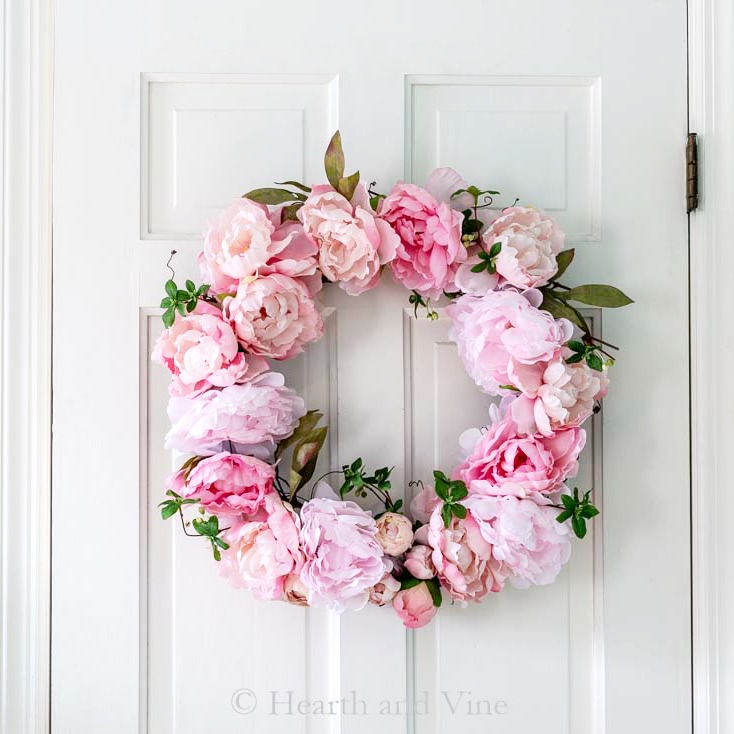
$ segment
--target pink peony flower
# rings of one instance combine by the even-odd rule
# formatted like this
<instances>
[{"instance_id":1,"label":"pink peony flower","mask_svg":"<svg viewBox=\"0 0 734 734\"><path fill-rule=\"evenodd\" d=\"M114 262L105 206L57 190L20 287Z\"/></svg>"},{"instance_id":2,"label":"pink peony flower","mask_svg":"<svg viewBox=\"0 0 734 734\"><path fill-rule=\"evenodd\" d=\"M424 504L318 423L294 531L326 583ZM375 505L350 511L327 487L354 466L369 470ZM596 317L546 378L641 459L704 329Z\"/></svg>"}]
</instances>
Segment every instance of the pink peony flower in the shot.
<instances>
[{"instance_id":1,"label":"pink peony flower","mask_svg":"<svg viewBox=\"0 0 734 734\"><path fill-rule=\"evenodd\" d=\"M573 334L573 325L565 319L556 320L548 313L533 306L528 299L538 291L521 294L511 290L487 292L483 297L465 295L446 308L446 312L452 321L448 336L457 343L459 354L468 373L477 384L489 394L500 394L503 385L511 384L513 373L537 370L537 362L554 360L560 353L561 347Z\"/></svg>"},{"instance_id":2,"label":"pink peony flower","mask_svg":"<svg viewBox=\"0 0 734 734\"><path fill-rule=\"evenodd\" d=\"M491 544L483 538L476 521L469 511L465 520L453 517L447 529L441 515L441 508L436 508L431 516L427 538L432 550L432 559L442 586L447 590L452 599L466 606L468 601L479 602L490 592L499 592L502 588L507 574L499 560L494 556Z\"/></svg>"},{"instance_id":3,"label":"pink peony flower","mask_svg":"<svg viewBox=\"0 0 734 734\"><path fill-rule=\"evenodd\" d=\"M202 506L209 512L218 516L233 515L254 515L264 504L266 496L274 492L275 467L254 457L222 452L199 461L188 473L184 470L179 470L170 477L166 486L184 497L199 499Z\"/></svg>"},{"instance_id":4,"label":"pink peony flower","mask_svg":"<svg viewBox=\"0 0 734 734\"><path fill-rule=\"evenodd\" d=\"M266 276L242 280L234 297L224 299L224 314L232 326L240 343L252 354L282 360L291 358L303 352L305 345L320 338L323 332L323 322L306 286L297 280L278 273Z\"/></svg>"},{"instance_id":5,"label":"pink peony flower","mask_svg":"<svg viewBox=\"0 0 734 734\"><path fill-rule=\"evenodd\" d=\"M571 354L570 350L564 350L563 355L544 366L539 384L533 379L530 384L524 383L522 379L517 381L516 386L523 391L511 404L510 409L512 417L521 433L530 434L539 432L546 436L552 436L553 432L565 427L581 425L593 412L595 401L601 399L607 392L609 382L606 369L601 372L591 369L584 361L568 365L564 359Z\"/></svg>"},{"instance_id":6,"label":"pink peony flower","mask_svg":"<svg viewBox=\"0 0 734 734\"><path fill-rule=\"evenodd\" d=\"M414 544L405 555L404 564L405 569L415 578L423 580L427 580L436 576L437 571L432 559L433 548L426 544ZM424 528L428 529L427 525L419 529L419 532ZM427 536L425 542L428 543ZM416 538L418 537L418 533L416 533Z\"/></svg>"},{"instance_id":7,"label":"pink peony flower","mask_svg":"<svg viewBox=\"0 0 734 734\"><path fill-rule=\"evenodd\" d=\"M224 388L220 391L211 390L193 398L173 398L169 401L168 412L172 425L166 437L165 448L205 455L217 454L217 448L222 442L231 441L241 446L263 445L270 450L275 449L275 443L291 435L306 410L304 401L292 390L284 386L284 375L274 372L264 372L249 382ZM237 450L241 453L246 452L238 446Z\"/></svg>"},{"instance_id":8,"label":"pink peony flower","mask_svg":"<svg viewBox=\"0 0 734 734\"><path fill-rule=\"evenodd\" d=\"M465 294L481 296L497 288L501 279L497 273L490 273L485 269L478 273L472 272L472 268L482 262L478 256L479 248L472 248L472 251L468 251L468 256L466 261L457 268L454 280L455 290L460 291Z\"/></svg>"},{"instance_id":9,"label":"pink peony flower","mask_svg":"<svg viewBox=\"0 0 734 734\"><path fill-rule=\"evenodd\" d=\"M305 232L318 247L320 271L332 282L337 282L349 295L358 295L376 286L379 281L381 267L395 258L400 239L387 222L375 215L370 206L368 194L364 184L359 184L351 202L330 186L315 186L305 203L297 212Z\"/></svg>"},{"instance_id":10,"label":"pink peony flower","mask_svg":"<svg viewBox=\"0 0 734 734\"><path fill-rule=\"evenodd\" d=\"M436 506L441 505L441 500L436 494L433 485L423 485L418 493L412 499L410 505L410 513L414 521L420 522L422 524L428 523L431 515Z\"/></svg>"},{"instance_id":11,"label":"pink peony flower","mask_svg":"<svg viewBox=\"0 0 734 734\"><path fill-rule=\"evenodd\" d=\"M516 588L526 588L532 584L539 585L552 583L570 556L571 548L568 523L557 523L558 510L552 507L542 506L531 500L511 496L495 497L470 496L465 500L465 504L477 523L481 535L492 547L494 557L501 561L504 567L511 575L509 580Z\"/></svg>"},{"instance_id":12,"label":"pink peony flower","mask_svg":"<svg viewBox=\"0 0 734 734\"><path fill-rule=\"evenodd\" d=\"M382 579L374 586L370 589L369 596L369 602L378 606L383 606L391 602L396 594L400 589L401 583L389 573L384 575Z\"/></svg>"},{"instance_id":13,"label":"pink peony flower","mask_svg":"<svg viewBox=\"0 0 734 734\"><path fill-rule=\"evenodd\" d=\"M377 529L374 519L354 502L315 498L305 503L301 510L301 544L307 558L300 577L309 591L308 599L310 606L325 606L337 611L362 609L368 601L370 588L379 582L389 569L383 557L383 551L376 537Z\"/></svg>"},{"instance_id":14,"label":"pink peony flower","mask_svg":"<svg viewBox=\"0 0 734 734\"><path fill-rule=\"evenodd\" d=\"M438 609L434 604L432 596L425 582L397 592L393 600L393 607L401 620L406 627L412 629L423 627L429 623L437 613Z\"/></svg>"},{"instance_id":15,"label":"pink peony flower","mask_svg":"<svg viewBox=\"0 0 734 734\"><path fill-rule=\"evenodd\" d=\"M377 539L386 555L396 557L402 555L410 546L413 540L412 523L406 516L398 513L386 512L376 520L377 534Z\"/></svg>"},{"instance_id":16,"label":"pink peony flower","mask_svg":"<svg viewBox=\"0 0 734 734\"><path fill-rule=\"evenodd\" d=\"M282 502L276 493L266 496L264 508L257 517L231 527L224 536L230 547L222 553L221 572L233 585L251 589L256 597L271 600L280 599L284 594L284 582L293 574L298 574L303 563L303 554L299 548L298 517L289 505Z\"/></svg>"},{"instance_id":17,"label":"pink peony flower","mask_svg":"<svg viewBox=\"0 0 734 734\"><path fill-rule=\"evenodd\" d=\"M307 594L307 589L301 580L299 575L295 574L288 575L284 582L284 587L283 596L284 600L293 605L304 607L308 607Z\"/></svg>"},{"instance_id":18,"label":"pink peony flower","mask_svg":"<svg viewBox=\"0 0 734 734\"><path fill-rule=\"evenodd\" d=\"M578 468L578 457L585 444L586 436L584 429L573 427L555 432L551 436L535 435L521 435L510 415L491 425L478 441L468 459L454 470L454 476L465 482L470 494L491 496L514 495L518 497L530 496L542 502L541 494L558 491L565 480L576 475Z\"/></svg>"},{"instance_id":19,"label":"pink peony flower","mask_svg":"<svg viewBox=\"0 0 734 734\"><path fill-rule=\"evenodd\" d=\"M444 290L452 287L456 269L466 258L466 251L461 240L462 214L452 209L447 201L439 201L428 189L441 190L441 195L445 196L448 190L445 185L435 186L436 182L448 169L438 169L427 184L426 190L412 184L396 184L380 203L379 214L393 226L400 239L396 257L391 263L392 275L406 287L431 298L438 298Z\"/></svg>"},{"instance_id":20,"label":"pink peony flower","mask_svg":"<svg viewBox=\"0 0 734 734\"><path fill-rule=\"evenodd\" d=\"M223 320L221 310L200 300L194 312L184 317L177 317L172 326L163 332L157 341L151 358L166 367L173 376L169 389L171 396L193 396L213 387L224 387L245 381L268 369L266 360L240 352L235 334L227 322Z\"/></svg>"},{"instance_id":21,"label":"pink peony flower","mask_svg":"<svg viewBox=\"0 0 734 734\"><path fill-rule=\"evenodd\" d=\"M482 238L487 252L494 243L501 243L501 249L495 260L497 273L513 286L523 289L539 287L548 283L558 270L556 256L563 248L565 236L558 228L552 219L536 209L521 207L510 207L502 212L483 233Z\"/></svg>"}]
</instances>

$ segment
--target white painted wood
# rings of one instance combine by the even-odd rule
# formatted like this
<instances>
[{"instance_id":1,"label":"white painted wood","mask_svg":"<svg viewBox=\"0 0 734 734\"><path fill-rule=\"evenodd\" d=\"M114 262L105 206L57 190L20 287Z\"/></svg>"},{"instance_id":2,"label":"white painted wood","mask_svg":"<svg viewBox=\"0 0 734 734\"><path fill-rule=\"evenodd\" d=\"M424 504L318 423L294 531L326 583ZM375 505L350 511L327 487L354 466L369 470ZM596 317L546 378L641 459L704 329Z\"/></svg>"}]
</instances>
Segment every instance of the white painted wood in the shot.
<instances>
[{"instance_id":1,"label":"white painted wood","mask_svg":"<svg viewBox=\"0 0 734 734\"><path fill-rule=\"evenodd\" d=\"M0 116L1 226L2 318L0 324L0 672L0 731L10 734L46 734L49 725L51 438L51 180L52 84L52 3L45 0L5 0L2 5L3 21L0 34L2 94L2 112Z\"/></svg>"},{"instance_id":2,"label":"white painted wood","mask_svg":"<svg viewBox=\"0 0 734 734\"><path fill-rule=\"evenodd\" d=\"M528 2L520 6L468 0L450 13L440 0L356 7L330 0L313 7L285 0L270 14L261 4L226 1L207 7L189 0L176 3L95 4L88 0L59 0L55 196L55 432L53 722L56 731L151 732L243 731L414 734L487 731L488 719L451 713L445 694L508 702L491 724L510 734L542 727L551 734L615 734L638 731L690 732L689 466L687 384L687 240L680 144L686 129L684 2ZM168 254L175 247L177 278L196 277L197 232L213 209L253 185L248 177L290 163L290 175L315 176L308 156L319 157L336 126L343 132L349 170L357 166L382 189L406 174L417 181L435 162L466 167L486 185L550 187L546 200L580 242L573 279L616 283L636 299L634 308L604 315L604 338L625 345L603 415L604 438L596 431L581 481L603 484L605 514L556 586L504 595L468 611L444 609L438 625L413 636L380 609L340 617L256 602L220 583L205 551L158 520L155 509L171 459L161 448L165 424L165 374L147 364ZM415 322L405 315L406 293L388 282L357 300L328 288L329 338L288 371L332 417L331 465L362 455L368 463L394 465L397 488L439 460L450 463L457 432L478 419L482 402L445 345L445 323ZM289 138L281 148L242 137L263 123L255 108L272 111L273 124L298 132L298 119L286 112L284 89L304 116L302 149ZM318 715L316 701L352 697L370 714ZM285 711L288 691L311 703L309 716ZM431 712L410 711L405 700L420 704L425 689ZM182 126L174 129L175 109L196 111ZM209 187L210 163L228 167ZM445 125L437 131L431 117L446 110ZM438 396L429 381L434 366L441 380ZM654 48L644 29L656 27ZM274 687L279 709L270 715Z\"/></svg>"},{"instance_id":3,"label":"white painted wood","mask_svg":"<svg viewBox=\"0 0 734 734\"><path fill-rule=\"evenodd\" d=\"M734 587L730 570L734 564L734 543L727 521L734 509L729 484L727 461L734 432L731 419L734 396L727 366L732 358L734 297L729 276L734 270L734 257L730 243L734 219L730 204L734 190L734 13L731 3L714 0L690 0L689 5L690 130L699 134L700 188L699 209L691 215L691 292L693 483L693 571L694 707L696 731L723 734L734 729L734 700L730 694L734 686Z\"/></svg>"}]
</instances>

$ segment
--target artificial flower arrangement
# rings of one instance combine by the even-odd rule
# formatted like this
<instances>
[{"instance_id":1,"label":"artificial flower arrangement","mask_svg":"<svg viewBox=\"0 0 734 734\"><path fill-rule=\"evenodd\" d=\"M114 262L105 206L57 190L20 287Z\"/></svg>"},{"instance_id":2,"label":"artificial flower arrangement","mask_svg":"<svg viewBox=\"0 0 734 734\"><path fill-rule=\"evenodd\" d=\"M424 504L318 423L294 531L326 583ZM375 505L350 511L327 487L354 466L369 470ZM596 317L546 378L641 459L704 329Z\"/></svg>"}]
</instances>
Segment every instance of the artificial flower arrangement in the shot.
<instances>
[{"instance_id":1,"label":"artificial flower arrangement","mask_svg":"<svg viewBox=\"0 0 734 734\"><path fill-rule=\"evenodd\" d=\"M467 185L453 169L436 169L423 187L398 182L385 196L362 184L358 172L345 177L341 137L335 133L325 155L327 185L309 186L295 180L249 192L210 224L199 260L204 285L165 283L164 329L152 356L172 373L166 447L191 456L168 480L162 518L180 517L185 534L206 538L225 577L261 598L341 610L390 605L408 628L422 627L435 616L444 596L461 605L480 602L509 583L520 588L553 582L571 554L571 534L584 538L587 521L598 514L588 492L570 491L565 482L576 475L586 436L582 426L608 391L609 346L594 337L574 303L616 308L632 301L610 285L565 286L559 281L574 258L574 249L564 250L564 235L551 218L537 209L514 205L496 214L489 210L495 192ZM445 297L451 333L468 374L485 393L502 398L491 410L491 424L460 437L465 459L448 474L435 470L432 483L421 483L406 515L402 499L393 497L388 467L369 472L360 458L314 481L317 458L327 435L320 411L309 410L271 363L293 358L322 336L323 324L315 298L324 283L334 283L354 297L377 286L385 269L410 291L409 303L437 319L432 303ZM350 498L377 497L382 511L374 516ZM286 451L292 456L288 478L283 473ZM340 474L337 492L324 480Z\"/></svg>"}]
</instances>

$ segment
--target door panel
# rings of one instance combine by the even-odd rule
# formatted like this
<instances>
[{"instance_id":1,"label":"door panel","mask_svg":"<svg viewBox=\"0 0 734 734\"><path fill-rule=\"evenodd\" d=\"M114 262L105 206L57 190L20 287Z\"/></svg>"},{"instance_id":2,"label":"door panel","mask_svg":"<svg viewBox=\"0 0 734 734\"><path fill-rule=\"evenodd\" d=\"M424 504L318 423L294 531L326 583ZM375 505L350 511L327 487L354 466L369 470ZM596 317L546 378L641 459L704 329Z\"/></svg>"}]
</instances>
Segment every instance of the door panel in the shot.
<instances>
[{"instance_id":1,"label":"door panel","mask_svg":"<svg viewBox=\"0 0 734 734\"><path fill-rule=\"evenodd\" d=\"M499 3L494 1L346 4L330 0L314 5L284 0L276 6L229 0L206 6L191 0L99 4L86 0L58 0L55 166L53 732L192 734L202 731L421 734L468 732L619 734L654 731L690 733L690 682L687 243L682 158L685 131L685 3L644 0ZM431 627L409 634L386 609L339 616L255 600L221 581L204 547L158 517L164 478L178 460L162 449L166 429L167 376L148 356L161 327L158 307L171 249L177 278L198 277L195 261L206 220L245 190L285 178L322 181L322 151L337 126L344 138L348 166L383 190L400 177L422 184L432 167L451 164L473 182L498 188L497 209L515 201L545 207L557 218L577 252L574 276L579 282L611 281L630 293L637 303L619 313L586 312L598 336L623 347L603 413L594 420L577 485L594 488L603 512L555 585L522 592L508 591L468 610L445 605ZM369 465L395 465L395 486L410 494L409 482L456 463L460 431L485 422L488 403L467 377L447 336L447 320L415 319L404 292L386 277L379 289L354 299L328 286L321 296L327 327L324 339L282 370L311 407L325 411L331 430L323 471L361 455Z\"/></svg>"}]
</instances>

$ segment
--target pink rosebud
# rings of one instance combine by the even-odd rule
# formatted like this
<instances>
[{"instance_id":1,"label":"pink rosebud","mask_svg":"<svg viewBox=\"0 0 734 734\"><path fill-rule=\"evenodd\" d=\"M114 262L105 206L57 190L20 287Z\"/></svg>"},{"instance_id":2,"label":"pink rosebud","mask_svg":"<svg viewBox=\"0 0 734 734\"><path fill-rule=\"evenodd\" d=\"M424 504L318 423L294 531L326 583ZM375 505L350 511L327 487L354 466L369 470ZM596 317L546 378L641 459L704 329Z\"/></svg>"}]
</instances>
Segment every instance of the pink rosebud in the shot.
<instances>
[{"instance_id":1,"label":"pink rosebud","mask_svg":"<svg viewBox=\"0 0 734 734\"><path fill-rule=\"evenodd\" d=\"M437 572L432 559L432 550L431 546L418 544L411 547L405 555L404 564L405 569L415 578L423 580L427 580L436 576Z\"/></svg>"},{"instance_id":2,"label":"pink rosebud","mask_svg":"<svg viewBox=\"0 0 734 734\"><path fill-rule=\"evenodd\" d=\"M410 505L410 510L413 520L423 524L427 523L436 506L441 505L441 500L436 494L432 485L423 485L418 493L412 499Z\"/></svg>"},{"instance_id":3,"label":"pink rosebud","mask_svg":"<svg viewBox=\"0 0 734 734\"><path fill-rule=\"evenodd\" d=\"M384 606L392 601L395 595L400 589L400 582L390 574L385 574L379 583L373 586L369 593L369 599L370 603L380 606Z\"/></svg>"},{"instance_id":4,"label":"pink rosebud","mask_svg":"<svg viewBox=\"0 0 734 734\"><path fill-rule=\"evenodd\" d=\"M386 512L376 520L377 532L377 539L386 554L390 556L398 556L405 552L410 546L413 540L412 523L406 516L398 513Z\"/></svg>"},{"instance_id":5,"label":"pink rosebud","mask_svg":"<svg viewBox=\"0 0 734 734\"><path fill-rule=\"evenodd\" d=\"M432 596L425 582L423 582L409 588L398 591L393 600L393 607L405 626L412 629L423 627L429 623L437 613L438 609L434 604Z\"/></svg>"}]
</instances>

